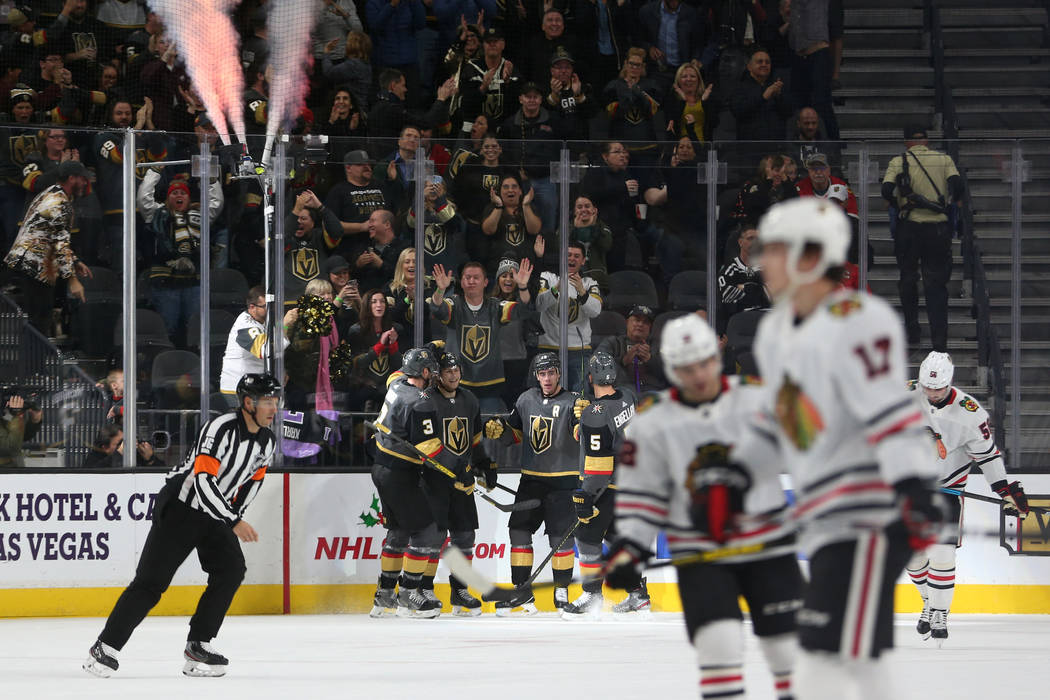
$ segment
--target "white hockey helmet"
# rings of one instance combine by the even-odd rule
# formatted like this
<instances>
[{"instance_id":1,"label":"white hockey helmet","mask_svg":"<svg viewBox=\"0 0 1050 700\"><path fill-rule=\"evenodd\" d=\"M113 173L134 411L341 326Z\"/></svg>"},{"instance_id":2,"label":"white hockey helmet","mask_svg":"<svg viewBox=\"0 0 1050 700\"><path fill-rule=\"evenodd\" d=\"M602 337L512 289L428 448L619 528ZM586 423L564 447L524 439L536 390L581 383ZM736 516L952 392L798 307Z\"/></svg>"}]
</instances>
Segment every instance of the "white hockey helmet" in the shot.
<instances>
[{"instance_id":1,"label":"white hockey helmet","mask_svg":"<svg viewBox=\"0 0 1050 700\"><path fill-rule=\"evenodd\" d=\"M825 199L816 197L798 197L777 204L764 214L759 223L759 239L762 244L783 243L788 247L787 272L791 285L791 289L820 279L829 268L842 265L846 262L851 236L851 227L847 217L839 206ZM820 262L811 270L803 273L798 270L798 264L806 244L820 244L822 250Z\"/></svg>"},{"instance_id":2,"label":"white hockey helmet","mask_svg":"<svg viewBox=\"0 0 1050 700\"><path fill-rule=\"evenodd\" d=\"M954 367L949 353L931 351L920 365L918 382L921 386L931 389L942 389L951 385L954 372Z\"/></svg>"},{"instance_id":3,"label":"white hockey helmet","mask_svg":"<svg viewBox=\"0 0 1050 700\"><path fill-rule=\"evenodd\" d=\"M667 379L676 385L674 368L703 361L719 354L718 338L709 324L697 315L691 313L669 321L663 328L660 339L660 353Z\"/></svg>"}]
</instances>

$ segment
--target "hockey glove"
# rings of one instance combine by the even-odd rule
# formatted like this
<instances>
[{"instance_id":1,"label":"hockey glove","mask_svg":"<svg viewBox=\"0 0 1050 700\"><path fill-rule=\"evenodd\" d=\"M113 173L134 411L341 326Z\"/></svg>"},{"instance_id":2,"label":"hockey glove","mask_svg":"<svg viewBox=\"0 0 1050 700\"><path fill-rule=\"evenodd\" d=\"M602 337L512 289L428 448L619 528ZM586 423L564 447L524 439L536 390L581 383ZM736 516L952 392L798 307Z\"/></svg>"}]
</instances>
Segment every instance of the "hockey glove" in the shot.
<instances>
[{"instance_id":1,"label":"hockey glove","mask_svg":"<svg viewBox=\"0 0 1050 700\"><path fill-rule=\"evenodd\" d=\"M502 419L498 418L491 418L485 424L485 437L491 439L499 439L504 434L504 424Z\"/></svg>"},{"instance_id":2,"label":"hockey glove","mask_svg":"<svg viewBox=\"0 0 1050 700\"><path fill-rule=\"evenodd\" d=\"M491 491L497 485L498 475L496 462L492 462L490 467L486 468L478 468L476 475L476 483L487 491Z\"/></svg>"},{"instance_id":3,"label":"hockey glove","mask_svg":"<svg viewBox=\"0 0 1050 700\"><path fill-rule=\"evenodd\" d=\"M578 489L573 492L572 500L579 521L584 524L588 523L599 514L599 509L594 506L594 496L582 489Z\"/></svg>"},{"instance_id":4,"label":"hockey glove","mask_svg":"<svg viewBox=\"0 0 1050 700\"><path fill-rule=\"evenodd\" d=\"M1004 500L1003 509L1007 515L1019 517L1023 519L1027 517L1029 510L1028 499L1020 483L1016 480L1012 482L1008 483L1004 480L1000 480L991 485L995 492Z\"/></svg>"},{"instance_id":5,"label":"hockey glove","mask_svg":"<svg viewBox=\"0 0 1050 700\"><path fill-rule=\"evenodd\" d=\"M642 585L642 571L645 565L654 555L651 551L626 538L621 537L613 541L609 547L607 569L604 581L612 588L633 591Z\"/></svg>"},{"instance_id":6,"label":"hockey glove","mask_svg":"<svg viewBox=\"0 0 1050 700\"><path fill-rule=\"evenodd\" d=\"M583 412L591 403L589 400L583 398L579 398L575 400L573 407L573 414L575 419L579 420Z\"/></svg>"},{"instance_id":7,"label":"hockey glove","mask_svg":"<svg viewBox=\"0 0 1050 700\"><path fill-rule=\"evenodd\" d=\"M475 482L471 467L468 465L458 472L456 478L453 483L454 488L468 495L473 494L475 487Z\"/></svg>"},{"instance_id":8,"label":"hockey glove","mask_svg":"<svg viewBox=\"0 0 1050 700\"><path fill-rule=\"evenodd\" d=\"M699 447L695 462L696 468L691 470L688 483L691 496L690 515L694 528L719 543L724 543L729 539L736 517L744 512L744 496L751 485L751 478L743 468L728 460L728 446L713 443Z\"/></svg>"},{"instance_id":9,"label":"hockey glove","mask_svg":"<svg viewBox=\"0 0 1050 700\"><path fill-rule=\"evenodd\" d=\"M921 550L936 542L941 534L948 509L945 497L931 488L930 484L918 478L912 477L893 484L898 495L901 512L901 519L907 531L909 546L915 551Z\"/></svg>"}]
</instances>

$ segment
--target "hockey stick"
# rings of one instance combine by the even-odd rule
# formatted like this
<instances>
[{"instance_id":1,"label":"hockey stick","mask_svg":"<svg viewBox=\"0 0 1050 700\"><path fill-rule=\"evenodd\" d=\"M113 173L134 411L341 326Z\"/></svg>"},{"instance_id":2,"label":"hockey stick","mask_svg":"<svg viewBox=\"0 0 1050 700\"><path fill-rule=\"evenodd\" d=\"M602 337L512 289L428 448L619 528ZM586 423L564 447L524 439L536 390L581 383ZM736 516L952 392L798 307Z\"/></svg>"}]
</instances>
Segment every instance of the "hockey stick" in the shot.
<instances>
[{"instance_id":1,"label":"hockey stick","mask_svg":"<svg viewBox=\"0 0 1050 700\"><path fill-rule=\"evenodd\" d=\"M502 484L496 483L495 487L508 493L516 497L518 492Z\"/></svg>"},{"instance_id":2,"label":"hockey stick","mask_svg":"<svg viewBox=\"0 0 1050 700\"><path fill-rule=\"evenodd\" d=\"M500 586L483 575L471 566L470 562L458 549L449 547L442 556L453 575L482 594L482 599L487 602L506 602L518 598L526 587L531 585L535 575L524 585L513 587ZM780 545L779 541L757 543L706 551L671 559L652 562L645 565L647 570L715 561L729 557L758 553L773 546ZM543 582L532 586L532 592L557 587L554 582ZM611 566L608 561L594 577L603 577ZM570 583L580 583L579 579L574 578ZM542 565L537 569L537 573L542 569Z\"/></svg>"},{"instance_id":3,"label":"hockey stick","mask_svg":"<svg viewBox=\"0 0 1050 700\"><path fill-rule=\"evenodd\" d=\"M457 478L454 472L416 448L411 443L370 421L364 421L364 425L375 432L381 432L398 445L416 455L426 465L455 481ZM532 499L518 503L504 504L476 489L473 493L503 512L511 512L532 509L538 507L542 502L538 499Z\"/></svg>"},{"instance_id":4,"label":"hockey stick","mask_svg":"<svg viewBox=\"0 0 1050 700\"><path fill-rule=\"evenodd\" d=\"M983 495L961 490L941 487L940 491L944 493L961 497L989 503L1002 505L1008 503L1002 499ZM1029 511L1039 513L1050 513L1050 508L1038 506L1029 505Z\"/></svg>"}]
</instances>

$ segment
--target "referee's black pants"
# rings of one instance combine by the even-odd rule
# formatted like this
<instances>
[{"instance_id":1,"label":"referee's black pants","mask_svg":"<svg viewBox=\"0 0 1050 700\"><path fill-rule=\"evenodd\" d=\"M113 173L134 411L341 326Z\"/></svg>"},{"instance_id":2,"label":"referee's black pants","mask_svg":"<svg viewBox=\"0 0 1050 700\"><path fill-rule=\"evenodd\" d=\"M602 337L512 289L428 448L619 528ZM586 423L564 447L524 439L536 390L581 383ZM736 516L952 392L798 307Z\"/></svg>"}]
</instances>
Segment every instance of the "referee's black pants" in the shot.
<instances>
[{"instance_id":1,"label":"referee's black pants","mask_svg":"<svg viewBox=\"0 0 1050 700\"><path fill-rule=\"evenodd\" d=\"M164 488L158 498L151 529L147 537L134 579L118 600L99 639L117 650L122 649L135 629L156 604L169 585L178 568L195 548L202 568L208 575L208 583L190 623L188 641L208 642L216 636L246 570L245 563L238 539L229 526L171 497Z\"/></svg>"},{"instance_id":2,"label":"referee's black pants","mask_svg":"<svg viewBox=\"0 0 1050 700\"><path fill-rule=\"evenodd\" d=\"M906 328L910 334L917 334L919 329L918 310L918 283L920 275L924 286L932 349L943 352L947 351L948 321L948 294L947 285L951 277L952 263L952 233L948 223L919 223L902 219L897 226L894 243L894 250L900 271L899 294Z\"/></svg>"}]
</instances>

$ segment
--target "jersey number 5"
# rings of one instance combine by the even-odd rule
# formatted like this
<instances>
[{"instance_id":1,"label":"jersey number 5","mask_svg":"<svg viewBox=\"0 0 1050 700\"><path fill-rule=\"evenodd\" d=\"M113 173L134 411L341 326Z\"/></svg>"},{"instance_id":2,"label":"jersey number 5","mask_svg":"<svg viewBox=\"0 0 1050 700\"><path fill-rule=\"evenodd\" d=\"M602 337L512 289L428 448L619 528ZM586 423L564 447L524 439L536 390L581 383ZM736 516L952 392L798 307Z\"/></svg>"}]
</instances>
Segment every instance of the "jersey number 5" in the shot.
<instances>
[{"instance_id":1,"label":"jersey number 5","mask_svg":"<svg viewBox=\"0 0 1050 700\"><path fill-rule=\"evenodd\" d=\"M853 351L862 361L866 370L868 379L873 379L889 372L890 368L889 353L891 342L889 336L882 336L875 340L870 347L866 345L859 345L854 347Z\"/></svg>"}]
</instances>

